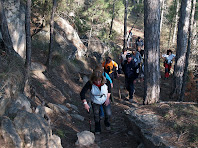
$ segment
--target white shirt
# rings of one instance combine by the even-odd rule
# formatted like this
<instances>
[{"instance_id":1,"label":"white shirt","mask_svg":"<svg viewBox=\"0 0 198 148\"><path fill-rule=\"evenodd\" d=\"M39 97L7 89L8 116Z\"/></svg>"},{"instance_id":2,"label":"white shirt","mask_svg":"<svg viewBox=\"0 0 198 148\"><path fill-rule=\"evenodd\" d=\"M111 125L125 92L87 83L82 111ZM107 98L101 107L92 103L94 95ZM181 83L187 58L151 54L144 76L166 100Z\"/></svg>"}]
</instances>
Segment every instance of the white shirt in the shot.
<instances>
[{"instance_id":1,"label":"white shirt","mask_svg":"<svg viewBox=\"0 0 198 148\"><path fill-rule=\"evenodd\" d=\"M93 84L92 86L91 93L91 98L93 102L93 103L97 104L101 104L100 105L104 103L106 101L108 92L108 88L106 84L105 84L101 86L101 90L98 88L99 87Z\"/></svg>"},{"instance_id":2,"label":"white shirt","mask_svg":"<svg viewBox=\"0 0 198 148\"><path fill-rule=\"evenodd\" d=\"M168 54L163 54L162 57L166 58L168 60L168 64L172 63L172 59L176 56L175 54L167 55Z\"/></svg>"}]
</instances>

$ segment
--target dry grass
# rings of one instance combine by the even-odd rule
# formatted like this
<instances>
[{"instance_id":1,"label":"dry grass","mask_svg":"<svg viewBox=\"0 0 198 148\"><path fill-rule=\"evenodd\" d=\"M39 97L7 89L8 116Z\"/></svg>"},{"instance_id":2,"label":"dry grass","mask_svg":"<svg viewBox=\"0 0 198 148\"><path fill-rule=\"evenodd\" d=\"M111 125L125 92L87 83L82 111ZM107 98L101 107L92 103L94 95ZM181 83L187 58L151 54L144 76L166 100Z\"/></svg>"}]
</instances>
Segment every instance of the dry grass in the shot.
<instances>
[{"instance_id":1,"label":"dry grass","mask_svg":"<svg viewBox=\"0 0 198 148\"><path fill-rule=\"evenodd\" d=\"M198 105L188 104L184 104L186 103L180 104L171 103L167 104L159 104L151 106L151 110L161 117L160 120L160 121L164 126L165 127L161 128L161 131L157 131L161 133L165 132L171 133L176 133L177 136L170 139L169 140L170 143L174 143L178 145L178 146L189 147L196 147L198 144Z\"/></svg>"}]
</instances>

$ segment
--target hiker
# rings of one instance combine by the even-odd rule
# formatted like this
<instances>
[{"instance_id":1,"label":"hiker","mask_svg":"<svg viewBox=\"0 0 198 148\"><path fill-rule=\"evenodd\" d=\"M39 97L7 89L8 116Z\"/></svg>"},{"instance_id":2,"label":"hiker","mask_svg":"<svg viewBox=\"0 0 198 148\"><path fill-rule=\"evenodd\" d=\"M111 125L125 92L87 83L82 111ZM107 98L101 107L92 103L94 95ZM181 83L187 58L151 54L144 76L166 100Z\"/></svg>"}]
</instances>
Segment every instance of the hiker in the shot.
<instances>
[{"instance_id":1,"label":"hiker","mask_svg":"<svg viewBox=\"0 0 198 148\"><path fill-rule=\"evenodd\" d=\"M144 59L143 61L144 57L144 50L143 49L144 45L143 41L139 36L136 41L136 49L140 54L141 55L140 68L139 67L140 71L139 74L140 78L141 79L137 80L142 82L144 79Z\"/></svg>"},{"instance_id":2,"label":"hiker","mask_svg":"<svg viewBox=\"0 0 198 148\"><path fill-rule=\"evenodd\" d=\"M132 37L133 33L132 35L132 29L130 29L129 32L127 39L127 48L131 48L130 47L132 48Z\"/></svg>"},{"instance_id":3,"label":"hiker","mask_svg":"<svg viewBox=\"0 0 198 148\"><path fill-rule=\"evenodd\" d=\"M121 71L122 67L124 63L125 60L126 62L126 57L127 53L128 53L126 49L123 49L123 50L119 58L120 59L119 70L117 71ZM120 73L122 72L117 72Z\"/></svg>"},{"instance_id":4,"label":"hiker","mask_svg":"<svg viewBox=\"0 0 198 148\"><path fill-rule=\"evenodd\" d=\"M117 74L118 66L118 64L109 57L105 58L107 59L102 63L103 68L104 66L104 71L109 75L113 83L114 78Z\"/></svg>"},{"instance_id":5,"label":"hiker","mask_svg":"<svg viewBox=\"0 0 198 148\"><path fill-rule=\"evenodd\" d=\"M165 75L165 79L167 79L169 76L170 71L171 67L172 61L175 57L177 55L173 54L172 55L172 50L168 49L170 50L167 50L167 54L164 54L162 55L162 59L164 59Z\"/></svg>"},{"instance_id":6,"label":"hiker","mask_svg":"<svg viewBox=\"0 0 198 148\"><path fill-rule=\"evenodd\" d=\"M143 58L144 53L143 46L144 48L144 44L143 39L142 41L140 37L138 37L136 41L136 48L137 50L141 55Z\"/></svg>"},{"instance_id":7,"label":"hiker","mask_svg":"<svg viewBox=\"0 0 198 148\"><path fill-rule=\"evenodd\" d=\"M136 72L136 71L138 67L138 65L136 65L134 60L132 58L132 53L131 55L130 53L126 55L127 61L125 61L123 67L123 71L125 75L125 84L127 89L129 93L129 101L132 103L134 103L133 99L134 89L134 84L135 80L138 76Z\"/></svg>"},{"instance_id":8,"label":"hiker","mask_svg":"<svg viewBox=\"0 0 198 148\"><path fill-rule=\"evenodd\" d=\"M141 69L139 69L142 58L139 52L134 49L132 49L132 55L131 53L133 61L135 62L135 66L138 67L136 71L136 72L139 76L140 70Z\"/></svg>"},{"instance_id":9,"label":"hiker","mask_svg":"<svg viewBox=\"0 0 198 148\"><path fill-rule=\"evenodd\" d=\"M97 71L101 72L104 77L108 80L109 80L110 84L111 84L111 88L113 88L113 84L111 79L107 73L103 71L103 70L102 66L96 66L95 71ZM101 120L104 116L104 112L103 107L104 106L100 105L100 118Z\"/></svg>"},{"instance_id":10,"label":"hiker","mask_svg":"<svg viewBox=\"0 0 198 148\"><path fill-rule=\"evenodd\" d=\"M85 95L86 94L88 90L90 90L90 94L91 102L93 110L95 125L95 134L100 134L101 130L100 121L99 111L100 109L100 105L102 105L105 112L105 118L104 123L106 127L107 130L110 130L110 125L109 121L111 114L110 98L111 90L110 82L104 78L104 77L101 72L101 71L94 70L92 74L91 75L90 79L85 85L82 89L80 95L84 105L84 107L89 113L90 111L90 107L87 102Z\"/></svg>"}]
</instances>

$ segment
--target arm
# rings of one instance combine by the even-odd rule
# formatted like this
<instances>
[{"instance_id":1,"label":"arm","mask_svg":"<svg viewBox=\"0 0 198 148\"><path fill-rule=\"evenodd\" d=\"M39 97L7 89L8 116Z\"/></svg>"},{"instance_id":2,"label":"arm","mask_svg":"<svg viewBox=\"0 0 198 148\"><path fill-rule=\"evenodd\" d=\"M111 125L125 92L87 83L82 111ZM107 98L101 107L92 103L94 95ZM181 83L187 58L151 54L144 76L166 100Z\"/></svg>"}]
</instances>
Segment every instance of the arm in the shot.
<instances>
[{"instance_id":1,"label":"arm","mask_svg":"<svg viewBox=\"0 0 198 148\"><path fill-rule=\"evenodd\" d=\"M110 98L111 92L111 88L109 80L107 80L107 83L106 83L108 87L108 91L107 98L105 102L105 104L106 106L110 104Z\"/></svg>"},{"instance_id":2,"label":"arm","mask_svg":"<svg viewBox=\"0 0 198 148\"><path fill-rule=\"evenodd\" d=\"M115 69L118 70L118 65L114 60L114 62L113 66L117 68Z\"/></svg>"},{"instance_id":3,"label":"arm","mask_svg":"<svg viewBox=\"0 0 198 148\"><path fill-rule=\"evenodd\" d=\"M111 86L113 89L113 84L111 79L109 75L105 72L104 71L104 76L105 76L107 80L109 80Z\"/></svg>"},{"instance_id":4,"label":"arm","mask_svg":"<svg viewBox=\"0 0 198 148\"><path fill-rule=\"evenodd\" d=\"M80 96L82 101L84 105L84 107L89 113L89 107L90 109L89 105L88 105L86 100L85 97L86 92L91 88L91 84L90 81L88 81L83 88L80 93Z\"/></svg>"}]
</instances>

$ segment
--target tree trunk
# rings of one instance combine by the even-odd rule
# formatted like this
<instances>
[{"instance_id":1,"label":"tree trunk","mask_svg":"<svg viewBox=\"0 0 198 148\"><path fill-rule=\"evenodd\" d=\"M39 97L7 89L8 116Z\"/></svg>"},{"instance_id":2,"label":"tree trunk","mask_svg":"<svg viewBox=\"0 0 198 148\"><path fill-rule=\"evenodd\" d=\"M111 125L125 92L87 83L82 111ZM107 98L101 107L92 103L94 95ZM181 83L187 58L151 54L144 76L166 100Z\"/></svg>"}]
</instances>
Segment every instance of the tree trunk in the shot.
<instances>
[{"instance_id":1,"label":"tree trunk","mask_svg":"<svg viewBox=\"0 0 198 148\"><path fill-rule=\"evenodd\" d=\"M110 29L109 38L110 38L112 31L113 23L115 15L115 11L114 13L115 9L115 2L116 0L113 1L113 6L112 19Z\"/></svg>"},{"instance_id":2,"label":"tree trunk","mask_svg":"<svg viewBox=\"0 0 198 148\"><path fill-rule=\"evenodd\" d=\"M144 0L144 35L145 62L145 75L144 88L145 86L144 93L144 104L151 104L159 101L160 93L160 44L160 0Z\"/></svg>"},{"instance_id":3,"label":"tree trunk","mask_svg":"<svg viewBox=\"0 0 198 148\"><path fill-rule=\"evenodd\" d=\"M185 88L186 88L187 75L189 62L187 61L189 61L189 57L191 49L192 33L193 25L195 13L195 6L196 0L192 0L191 16L190 17L189 24L190 22L189 28L189 32L188 43L186 56L185 65L184 71L183 82L181 93L180 97L182 102L184 99Z\"/></svg>"},{"instance_id":4,"label":"tree trunk","mask_svg":"<svg viewBox=\"0 0 198 148\"><path fill-rule=\"evenodd\" d=\"M168 45L168 49L169 49L171 45L170 46L171 36L173 23L171 22L169 33Z\"/></svg>"},{"instance_id":5,"label":"tree trunk","mask_svg":"<svg viewBox=\"0 0 198 148\"><path fill-rule=\"evenodd\" d=\"M25 22L26 38L26 58L25 65L27 73L29 74L30 69L31 65L31 38L30 27L31 11L31 0L27 0L26 5L26 9Z\"/></svg>"},{"instance_id":6,"label":"tree trunk","mask_svg":"<svg viewBox=\"0 0 198 148\"><path fill-rule=\"evenodd\" d=\"M189 65L188 70L193 71L196 69L196 65L198 64L198 52L196 44L197 44L197 33L196 20L194 19L195 13L196 4L196 0L193 0L192 12L191 23L191 29L192 27L191 32L192 30L191 34L192 32L191 39L191 49L189 61Z\"/></svg>"},{"instance_id":7,"label":"tree trunk","mask_svg":"<svg viewBox=\"0 0 198 148\"><path fill-rule=\"evenodd\" d=\"M177 29L178 25L179 14L180 2L179 0L175 0L176 8L175 22L174 28L173 37L172 44L175 44L176 38Z\"/></svg>"},{"instance_id":8,"label":"tree trunk","mask_svg":"<svg viewBox=\"0 0 198 148\"><path fill-rule=\"evenodd\" d=\"M175 61L174 74L174 89L172 94L171 97L177 100L181 100L181 97L180 99L183 83L184 70L186 62L186 55L188 42L188 38L189 22L191 10L191 0L182 0L181 4L180 13L180 17L178 25L177 43L177 48Z\"/></svg>"},{"instance_id":9,"label":"tree trunk","mask_svg":"<svg viewBox=\"0 0 198 148\"><path fill-rule=\"evenodd\" d=\"M12 39L11 39L8 28L6 17L4 11L2 0L0 0L0 33L1 31L3 41L6 48L6 52L9 54L18 55L15 51L13 47Z\"/></svg>"},{"instance_id":10,"label":"tree trunk","mask_svg":"<svg viewBox=\"0 0 198 148\"><path fill-rule=\"evenodd\" d=\"M48 58L46 64L49 69L50 63L51 65L52 53L53 48L54 34L54 15L56 8L56 0L53 0L53 6L51 15L50 26L50 38L49 49Z\"/></svg>"},{"instance_id":11,"label":"tree trunk","mask_svg":"<svg viewBox=\"0 0 198 148\"><path fill-rule=\"evenodd\" d=\"M162 0L161 12L161 16L160 27L160 33L162 28L163 22L163 17L165 5L165 0Z\"/></svg>"},{"instance_id":12,"label":"tree trunk","mask_svg":"<svg viewBox=\"0 0 198 148\"><path fill-rule=\"evenodd\" d=\"M126 43L127 27L127 10L128 4L128 0L125 0L125 7L124 20L124 34L123 45L123 49L125 49Z\"/></svg>"}]
</instances>

